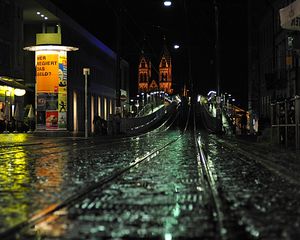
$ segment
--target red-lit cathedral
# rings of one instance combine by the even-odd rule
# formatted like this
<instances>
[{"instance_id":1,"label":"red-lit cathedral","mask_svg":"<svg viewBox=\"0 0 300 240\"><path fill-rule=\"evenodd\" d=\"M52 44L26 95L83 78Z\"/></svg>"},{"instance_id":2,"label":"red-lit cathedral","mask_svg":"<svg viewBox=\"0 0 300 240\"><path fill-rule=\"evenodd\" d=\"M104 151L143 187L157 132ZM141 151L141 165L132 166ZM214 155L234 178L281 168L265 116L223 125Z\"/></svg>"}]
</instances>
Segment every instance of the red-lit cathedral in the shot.
<instances>
[{"instance_id":1,"label":"red-lit cathedral","mask_svg":"<svg viewBox=\"0 0 300 240\"><path fill-rule=\"evenodd\" d=\"M139 61L138 72L138 92L144 92L163 91L169 94L173 94L172 83L172 68L171 57L169 52L166 46L164 46L162 52L160 56L160 60L157 73L155 77L153 77L152 72L152 66L150 58L146 57L143 51Z\"/></svg>"}]
</instances>

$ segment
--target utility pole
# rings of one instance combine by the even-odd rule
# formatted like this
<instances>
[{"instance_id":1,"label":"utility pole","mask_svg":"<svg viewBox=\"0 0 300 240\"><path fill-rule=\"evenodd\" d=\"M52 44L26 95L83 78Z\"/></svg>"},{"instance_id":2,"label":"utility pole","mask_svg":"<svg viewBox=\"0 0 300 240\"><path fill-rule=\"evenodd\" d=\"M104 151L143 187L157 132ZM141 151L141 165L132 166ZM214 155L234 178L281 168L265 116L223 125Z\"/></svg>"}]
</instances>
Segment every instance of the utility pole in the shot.
<instances>
[{"instance_id":1,"label":"utility pole","mask_svg":"<svg viewBox=\"0 0 300 240\"><path fill-rule=\"evenodd\" d=\"M116 30L117 30L116 34L117 38L116 49L116 103L117 111L121 111L121 102L120 98L121 94L121 71L120 67L121 59L121 39L122 35L121 33L122 29L121 25L122 9L122 4L121 0L118 0L117 3L117 23ZM119 113L121 112L116 112Z\"/></svg>"},{"instance_id":2,"label":"utility pole","mask_svg":"<svg viewBox=\"0 0 300 240\"><path fill-rule=\"evenodd\" d=\"M213 0L215 20L215 28L216 40L215 44L216 70L216 86L217 84L216 99L217 104L216 107L216 115L217 133L221 133L222 131L222 117L221 106L220 79L220 52L219 33L219 13L218 6L216 2L216 0Z\"/></svg>"},{"instance_id":3,"label":"utility pole","mask_svg":"<svg viewBox=\"0 0 300 240\"><path fill-rule=\"evenodd\" d=\"M85 137L87 140L88 136L88 93L87 80L89 74L90 76L90 69L88 68L83 68L83 74L85 77Z\"/></svg>"},{"instance_id":4,"label":"utility pole","mask_svg":"<svg viewBox=\"0 0 300 240\"><path fill-rule=\"evenodd\" d=\"M186 0L183 0L183 4L185 17L185 21L186 37L187 46L188 68L188 85L189 87L192 100L192 103L196 98L197 97L193 95L197 92L195 91L194 90L192 75L191 53L191 49L190 32L188 17L188 10ZM186 86L187 85L183 86L186 87Z\"/></svg>"}]
</instances>

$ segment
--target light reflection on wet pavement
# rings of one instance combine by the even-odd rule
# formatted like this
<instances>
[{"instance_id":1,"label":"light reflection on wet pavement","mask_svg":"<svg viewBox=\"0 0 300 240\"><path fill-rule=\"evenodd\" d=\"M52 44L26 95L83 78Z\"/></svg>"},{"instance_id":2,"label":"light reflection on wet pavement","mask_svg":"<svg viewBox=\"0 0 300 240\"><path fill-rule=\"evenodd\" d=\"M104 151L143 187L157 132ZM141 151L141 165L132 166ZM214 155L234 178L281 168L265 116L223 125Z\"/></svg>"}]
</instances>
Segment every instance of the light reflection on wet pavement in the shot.
<instances>
[{"instance_id":1,"label":"light reflection on wet pavement","mask_svg":"<svg viewBox=\"0 0 300 240\"><path fill-rule=\"evenodd\" d=\"M77 144L73 144L72 140L59 141L47 139L48 140L41 139L45 144L33 147L19 146L8 148L0 148L1 159L0 170L0 199L1 211L0 232L21 222L32 216L49 205L61 201L87 185L96 181L103 176L108 175L115 169L123 166L127 166L135 157L163 144L163 141L152 141L151 138L134 138L134 140L122 143L102 145L97 143L91 146L81 141ZM43 148L47 143L52 144L52 148ZM167 141L166 136L161 136L161 139ZM178 134L171 135L168 138L176 137ZM8 140L6 145L12 145Z\"/></svg>"},{"instance_id":2,"label":"light reflection on wet pavement","mask_svg":"<svg viewBox=\"0 0 300 240\"><path fill-rule=\"evenodd\" d=\"M98 239L104 236L113 238L126 237L140 237L170 239L177 237L215 239L209 211L209 201L203 190L195 160L194 143L190 135L186 134L159 155L135 167L119 179L101 191L95 191L70 209L63 209L52 216L45 222L36 226L34 231L24 232L27 239L35 239L41 236L45 239ZM181 132L169 131L158 136L140 137L130 141L107 144L97 142L75 141L71 139L60 141L48 139L31 139L32 146L26 145L29 140L19 141L19 146L0 148L0 233L33 216L42 209L46 209L65 199L87 186L112 173L115 169L127 166L136 158L150 151L154 148L159 148L172 139L176 139ZM219 140L214 136L203 134L204 149L208 156L209 165L223 198L230 204L230 209L238 218L240 226L244 226L253 239L298 239L300 235L299 224L300 209L298 200L300 196L299 186L295 185L259 164L255 160L221 144L223 140ZM292 163L297 165L297 159L292 159ZM274 158L274 162L280 163L280 160ZM7 140L3 145L11 145ZM253 151L249 145L248 151Z\"/></svg>"},{"instance_id":3,"label":"light reflection on wet pavement","mask_svg":"<svg viewBox=\"0 0 300 240\"><path fill-rule=\"evenodd\" d=\"M231 204L231 210L239 215L240 223L246 226L246 230L255 238L260 239L299 239L300 235L299 225L300 221L300 192L299 185L292 184L285 179L281 177L279 173L274 173L260 164L258 160L244 155L239 154L238 146L233 149L229 149L220 144L223 141L217 140L216 136L205 137L206 143L206 147L211 167L214 171L225 197ZM285 152L281 149L274 150L267 154L273 157L273 162L283 166L288 164L285 158L289 154L295 159L297 152ZM255 150L248 144L248 148L243 146L244 150L248 150L249 154ZM268 152L264 149L264 155Z\"/></svg>"},{"instance_id":4,"label":"light reflection on wet pavement","mask_svg":"<svg viewBox=\"0 0 300 240\"><path fill-rule=\"evenodd\" d=\"M64 222L68 222L68 226L62 236L65 239L98 239L102 237L123 238L165 238L170 239L178 237L189 238L195 238L201 236L207 239L213 239L213 228L209 211L205 206L209 204L201 188L201 184L199 181L199 174L194 157L193 141L190 138L184 137L175 142L168 150L144 163L135 167L103 191L95 191L82 201L75 206L67 210L68 214L64 218ZM53 230L55 225L50 228Z\"/></svg>"}]
</instances>

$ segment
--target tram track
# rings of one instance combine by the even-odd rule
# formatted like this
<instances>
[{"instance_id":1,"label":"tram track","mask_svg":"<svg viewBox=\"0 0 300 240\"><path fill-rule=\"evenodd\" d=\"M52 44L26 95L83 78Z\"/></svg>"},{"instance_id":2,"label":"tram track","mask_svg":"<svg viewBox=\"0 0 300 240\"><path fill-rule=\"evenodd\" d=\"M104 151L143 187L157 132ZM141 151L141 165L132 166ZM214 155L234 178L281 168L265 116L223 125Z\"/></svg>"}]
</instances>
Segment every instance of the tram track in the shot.
<instances>
[{"instance_id":1,"label":"tram track","mask_svg":"<svg viewBox=\"0 0 300 240\"><path fill-rule=\"evenodd\" d=\"M221 240L236 239L252 239L245 229L246 228L239 223L238 216L234 215L236 214L230 210L230 204L226 201L221 188L216 181L212 170L210 167L209 161L208 158L204 143L202 140L202 135L200 129L197 128L196 119L196 114L194 111L193 120L193 131L195 144L197 152L197 162L199 170L202 174L203 178L206 183L206 187L208 192L210 193L212 205L212 213L215 224L216 234L216 238ZM218 136L215 136L215 139L218 139Z\"/></svg>"},{"instance_id":2,"label":"tram track","mask_svg":"<svg viewBox=\"0 0 300 240\"><path fill-rule=\"evenodd\" d=\"M294 164L290 162L285 162L285 164L282 164L282 161L276 162L277 160L272 157L268 156L270 149L263 149L257 146L253 146L248 143L244 141L238 140L224 141L218 140L219 144L223 145L229 149L246 157L248 159L243 161L247 164L249 164L249 161L254 161L270 171L274 174L285 179L291 183L299 186L300 184L298 171L290 171L293 169L298 168L298 164Z\"/></svg>"},{"instance_id":3,"label":"tram track","mask_svg":"<svg viewBox=\"0 0 300 240\"><path fill-rule=\"evenodd\" d=\"M10 229L0 234L1 239L10 239L13 235L18 234L19 231L25 228L29 228L40 222L44 220L49 216L56 212L75 204L79 200L88 194L96 189L103 189L107 184L111 184L114 180L120 177L131 169L139 164L156 156L170 145L178 140L181 136L169 142L159 149L155 149L151 152L150 152L145 155L135 159L127 166L116 170L111 174L100 179L100 180L81 190L77 193L69 197L62 202L53 204L42 210L37 213L26 221L21 223Z\"/></svg>"},{"instance_id":4,"label":"tram track","mask_svg":"<svg viewBox=\"0 0 300 240\"><path fill-rule=\"evenodd\" d=\"M128 166L117 168L111 173L101 178L97 181L81 189L74 194L68 197L62 201L49 205L45 208L37 212L27 220L20 223L8 229L0 234L0 239L15 239L15 237L19 236L20 232L25 229L29 229L35 225L44 221L50 216L60 211L73 205L81 199L96 189L100 190L105 188L105 186L110 184L117 179L128 172L135 167L143 162L148 161L152 158L156 156L162 151L163 151L169 146L176 141L181 138L181 134L179 136L160 147L158 147L147 153L130 161ZM177 114L173 121L162 130L160 126L158 133L157 130L147 133L136 136L126 138L125 142L132 141L132 138L149 137L149 134L157 137L165 131L169 129L174 122L177 116ZM89 147L89 149L100 148L97 144L96 146ZM166 125L167 121L162 125L162 126ZM85 151L88 148L84 147ZM121 141L125 141L123 138ZM111 144L106 142L105 144ZM120 141L115 141L120 143ZM74 151L74 149L71 150Z\"/></svg>"},{"instance_id":5,"label":"tram track","mask_svg":"<svg viewBox=\"0 0 300 240\"><path fill-rule=\"evenodd\" d=\"M199 170L202 174L203 180L206 180L207 186L210 192L211 198L212 198L213 212L212 214L216 224L216 228L217 238L223 240L227 239L227 230L224 225L224 214L221 206L222 202L218 192L218 190L210 169L207 163L207 160L202 147L201 137L202 136L198 135L198 131L196 127L196 120L195 113L194 111L193 118L194 133L194 138L197 154L197 163Z\"/></svg>"},{"instance_id":6,"label":"tram track","mask_svg":"<svg viewBox=\"0 0 300 240\"><path fill-rule=\"evenodd\" d=\"M27 220L1 233L0 234L1 239L13 239L12 237L25 235L36 226L48 221L50 218L50 221L57 220L65 211L86 200L83 199L94 199L98 198L99 194L110 186L117 183L118 180L129 174L134 168L136 172L138 169L143 167L144 163L150 163L156 158L162 158L161 154L184 136L188 127L189 117L188 118L184 130L171 140L134 159L130 160L128 165L114 169L112 172L102 177L97 181L86 186L70 196L59 202L57 202L39 211ZM227 240L231 235L228 234L229 228L232 227L228 222L233 220L229 215L228 210L223 201L217 185L214 180L213 175L208 165L206 157L202 147L201 136L198 135L194 117L194 130L193 135L196 152L195 155L198 168L198 180L202 189L197 190L201 192L205 191L205 195L210 197L206 211L210 213L208 217L209 221L207 224L214 224L214 232L213 239ZM96 204L96 200L91 200L84 203L83 202L84 208L91 209L100 207ZM197 199L197 192L195 196L192 194L190 199ZM107 197L107 201L113 199ZM96 190L97 194L93 194ZM191 114L189 109L189 116Z\"/></svg>"}]
</instances>

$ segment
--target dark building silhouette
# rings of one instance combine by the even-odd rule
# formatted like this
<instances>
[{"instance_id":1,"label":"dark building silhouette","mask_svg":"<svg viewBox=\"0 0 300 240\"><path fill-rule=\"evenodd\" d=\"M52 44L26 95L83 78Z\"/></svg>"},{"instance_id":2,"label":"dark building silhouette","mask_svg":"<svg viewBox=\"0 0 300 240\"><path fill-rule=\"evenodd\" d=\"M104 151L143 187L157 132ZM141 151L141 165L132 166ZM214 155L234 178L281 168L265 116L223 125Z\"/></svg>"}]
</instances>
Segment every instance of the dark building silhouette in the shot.
<instances>
[{"instance_id":1,"label":"dark building silhouette","mask_svg":"<svg viewBox=\"0 0 300 240\"><path fill-rule=\"evenodd\" d=\"M108 120L110 114L114 114L116 109L116 92L118 91L116 83L116 53L71 18L60 9L48 0L0 0L1 19L0 24L0 76L5 85L4 76L18 84L17 80L20 80L18 86L30 89L24 96L22 109L28 104L32 104L36 109L35 96L36 71L35 66L35 56L34 52L24 51L24 47L37 45L36 35L40 33L47 34L57 34L61 35L61 45L78 47L80 49L75 52L68 52L67 67L67 76L68 80L67 89L67 130L71 132L84 132L84 81L83 68L90 68L90 74L88 77L88 126L89 132L93 132L93 119L96 114ZM123 59L121 59L120 66L121 71L120 88L123 94L129 96L129 64ZM0 96L0 102L5 99Z\"/></svg>"}]
</instances>

